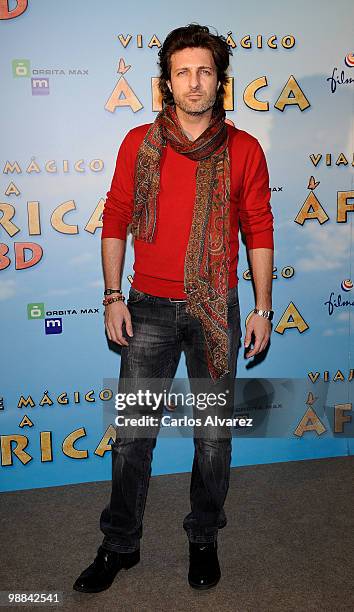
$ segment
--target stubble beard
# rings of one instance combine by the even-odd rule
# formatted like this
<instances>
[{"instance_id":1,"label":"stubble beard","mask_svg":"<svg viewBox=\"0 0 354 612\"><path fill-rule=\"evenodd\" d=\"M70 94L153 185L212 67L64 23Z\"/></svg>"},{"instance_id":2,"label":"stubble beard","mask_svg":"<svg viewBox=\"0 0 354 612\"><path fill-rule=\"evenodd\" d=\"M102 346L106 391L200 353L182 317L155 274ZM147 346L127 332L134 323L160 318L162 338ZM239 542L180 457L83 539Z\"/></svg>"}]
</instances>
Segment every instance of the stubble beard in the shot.
<instances>
[{"instance_id":1,"label":"stubble beard","mask_svg":"<svg viewBox=\"0 0 354 612\"><path fill-rule=\"evenodd\" d=\"M202 98L198 103L194 103L189 104L185 100L174 95L174 101L176 106L185 113L192 116L197 116L201 115L210 110L214 106L216 99L216 93L203 100Z\"/></svg>"}]
</instances>

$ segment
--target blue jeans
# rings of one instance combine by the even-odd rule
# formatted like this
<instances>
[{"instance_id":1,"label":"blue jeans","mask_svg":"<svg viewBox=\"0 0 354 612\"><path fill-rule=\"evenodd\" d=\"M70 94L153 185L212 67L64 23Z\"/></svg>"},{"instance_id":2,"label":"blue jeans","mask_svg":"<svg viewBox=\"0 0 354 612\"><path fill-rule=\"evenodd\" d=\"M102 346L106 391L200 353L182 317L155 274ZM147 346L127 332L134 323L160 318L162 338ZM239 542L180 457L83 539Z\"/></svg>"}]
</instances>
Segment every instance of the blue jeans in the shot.
<instances>
[{"instance_id":1,"label":"blue jeans","mask_svg":"<svg viewBox=\"0 0 354 612\"><path fill-rule=\"evenodd\" d=\"M122 347L118 393L131 393L148 387L155 392L168 391L175 375L182 351L184 351L191 392L227 393L228 403L222 408L217 404L213 407L209 407L204 415L231 417L234 409L233 393L238 351L241 337L240 317L237 287L228 290L229 373L216 382L211 379L206 362L204 335L199 320L187 314L185 301L175 301L146 294L131 287L127 304L131 315L134 337L125 336L130 346ZM138 549L142 535L142 523L151 472L152 457L159 427L116 427L116 440L112 445L112 486L110 502L101 513L100 528L104 535L103 548L119 552L132 552ZM190 542L205 543L216 541L218 530L226 525L226 516L223 508L229 485L232 437L230 427L209 425L205 427L194 428L194 456L190 487L191 510L184 519L183 526ZM131 414L137 415L137 407L125 407L124 416ZM193 406L193 416L200 417L197 408ZM161 417L163 406L153 413Z\"/></svg>"}]
</instances>

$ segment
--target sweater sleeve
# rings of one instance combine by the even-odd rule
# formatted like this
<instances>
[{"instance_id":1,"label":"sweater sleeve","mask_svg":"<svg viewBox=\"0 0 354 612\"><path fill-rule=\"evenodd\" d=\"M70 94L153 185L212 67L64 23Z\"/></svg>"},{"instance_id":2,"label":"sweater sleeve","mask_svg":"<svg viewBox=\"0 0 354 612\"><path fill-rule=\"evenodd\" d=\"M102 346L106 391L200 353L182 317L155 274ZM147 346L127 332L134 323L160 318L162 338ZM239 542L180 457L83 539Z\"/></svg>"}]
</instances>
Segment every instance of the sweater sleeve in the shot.
<instances>
[{"instance_id":1,"label":"sweater sleeve","mask_svg":"<svg viewBox=\"0 0 354 612\"><path fill-rule=\"evenodd\" d=\"M274 250L273 233L273 216L270 204L271 191L269 185L269 177L267 165L263 149L256 139L254 146L250 148L247 156L239 206L240 222L241 228L246 240L247 249L262 248L269 248Z\"/></svg>"},{"instance_id":2,"label":"sweater sleeve","mask_svg":"<svg viewBox=\"0 0 354 612\"><path fill-rule=\"evenodd\" d=\"M133 152L129 142L129 132L121 144L118 152L114 174L112 180L110 189L107 194L103 212L103 224L101 238L119 238L126 241L128 225L132 222L132 217L134 197L134 167Z\"/></svg>"}]
</instances>

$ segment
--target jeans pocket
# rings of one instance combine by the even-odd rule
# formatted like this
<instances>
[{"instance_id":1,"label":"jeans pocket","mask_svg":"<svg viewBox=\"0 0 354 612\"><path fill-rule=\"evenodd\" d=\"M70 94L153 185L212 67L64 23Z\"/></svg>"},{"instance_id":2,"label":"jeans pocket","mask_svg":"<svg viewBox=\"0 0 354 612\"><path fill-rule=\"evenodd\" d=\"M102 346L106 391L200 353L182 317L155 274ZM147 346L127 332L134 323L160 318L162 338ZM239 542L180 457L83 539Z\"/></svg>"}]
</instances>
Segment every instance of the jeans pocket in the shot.
<instances>
[{"instance_id":1,"label":"jeans pocket","mask_svg":"<svg viewBox=\"0 0 354 612\"><path fill-rule=\"evenodd\" d=\"M139 302L145 299L146 295L145 293L138 290L131 286L129 290L129 294L127 303L130 304L134 304Z\"/></svg>"}]
</instances>

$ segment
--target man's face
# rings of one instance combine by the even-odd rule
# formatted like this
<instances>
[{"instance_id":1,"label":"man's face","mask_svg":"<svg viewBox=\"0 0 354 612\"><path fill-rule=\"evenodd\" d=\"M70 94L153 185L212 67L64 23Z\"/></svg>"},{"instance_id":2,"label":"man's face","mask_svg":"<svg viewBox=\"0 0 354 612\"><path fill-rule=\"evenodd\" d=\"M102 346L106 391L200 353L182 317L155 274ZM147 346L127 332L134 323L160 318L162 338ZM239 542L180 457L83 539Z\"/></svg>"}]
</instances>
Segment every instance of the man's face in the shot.
<instances>
[{"instance_id":1,"label":"man's face","mask_svg":"<svg viewBox=\"0 0 354 612\"><path fill-rule=\"evenodd\" d=\"M200 115L212 108L215 103L218 85L216 68L211 51L209 49L199 48L186 48L180 51L173 53L171 57L171 78L167 83L173 95L176 106L186 113L192 115Z\"/></svg>"}]
</instances>

